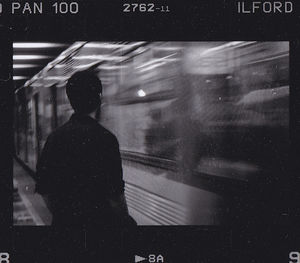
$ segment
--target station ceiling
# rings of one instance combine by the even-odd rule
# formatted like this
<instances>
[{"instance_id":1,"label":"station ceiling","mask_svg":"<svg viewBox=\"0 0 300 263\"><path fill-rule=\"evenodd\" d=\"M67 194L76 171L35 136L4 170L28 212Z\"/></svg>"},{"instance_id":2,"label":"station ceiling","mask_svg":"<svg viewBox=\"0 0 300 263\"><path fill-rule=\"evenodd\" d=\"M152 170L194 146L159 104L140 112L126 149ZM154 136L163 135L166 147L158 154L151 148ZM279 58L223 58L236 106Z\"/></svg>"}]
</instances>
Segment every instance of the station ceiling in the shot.
<instances>
[{"instance_id":1,"label":"station ceiling","mask_svg":"<svg viewBox=\"0 0 300 263\"><path fill-rule=\"evenodd\" d=\"M51 61L55 59L58 55L71 45L71 43L61 43L45 42L41 43L37 42L13 42L13 70L14 88L16 89L22 86L28 80L32 77L47 65Z\"/></svg>"}]
</instances>

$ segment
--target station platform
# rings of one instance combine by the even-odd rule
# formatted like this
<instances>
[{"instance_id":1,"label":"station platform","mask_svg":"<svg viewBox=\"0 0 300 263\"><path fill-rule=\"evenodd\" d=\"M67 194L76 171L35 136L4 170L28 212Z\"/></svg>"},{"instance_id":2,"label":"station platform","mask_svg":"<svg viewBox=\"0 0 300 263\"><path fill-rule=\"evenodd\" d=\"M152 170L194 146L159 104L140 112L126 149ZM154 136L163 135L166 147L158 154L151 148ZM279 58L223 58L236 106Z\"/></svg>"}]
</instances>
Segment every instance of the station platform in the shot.
<instances>
[{"instance_id":1,"label":"station platform","mask_svg":"<svg viewBox=\"0 0 300 263\"><path fill-rule=\"evenodd\" d=\"M125 195L128 207L129 214L135 219L138 225L179 225L200 224L204 225L217 224L220 217L223 212L224 200L219 195L200 188L175 181L170 177L176 176L170 171L158 168L154 168L133 162L123 160L123 169L125 185ZM34 192L35 188L35 181L28 172L16 160L14 163L14 225L50 225L52 220L52 216L45 203L41 195ZM191 209L193 207L198 207L197 211Z\"/></svg>"},{"instance_id":2,"label":"station platform","mask_svg":"<svg viewBox=\"0 0 300 263\"><path fill-rule=\"evenodd\" d=\"M13 219L13 225L31 225L35 226L50 225L52 216L45 203L41 195L34 192L35 188L35 182L25 169L16 161L14 161L14 171L13 182L14 186L13 205L13 212L14 210Z\"/></svg>"},{"instance_id":3,"label":"station platform","mask_svg":"<svg viewBox=\"0 0 300 263\"><path fill-rule=\"evenodd\" d=\"M15 160L14 163L13 184L14 184L13 207L13 224L17 226L27 226L39 226L50 225L52 220L52 216L45 203L41 195L35 192L35 181L28 172L23 167L19 162ZM155 223L148 219L130 206L129 207L129 213L134 217L138 224L143 225L150 225Z\"/></svg>"}]
</instances>

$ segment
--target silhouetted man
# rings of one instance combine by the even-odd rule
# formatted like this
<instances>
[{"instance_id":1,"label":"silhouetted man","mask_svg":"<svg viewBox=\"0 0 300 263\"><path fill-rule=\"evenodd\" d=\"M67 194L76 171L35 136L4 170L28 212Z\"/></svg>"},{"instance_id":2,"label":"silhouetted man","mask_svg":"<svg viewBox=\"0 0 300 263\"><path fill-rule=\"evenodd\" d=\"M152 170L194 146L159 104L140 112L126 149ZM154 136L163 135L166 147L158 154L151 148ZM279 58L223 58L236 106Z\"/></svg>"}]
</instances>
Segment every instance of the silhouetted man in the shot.
<instances>
[{"instance_id":1,"label":"silhouetted man","mask_svg":"<svg viewBox=\"0 0 300 263\"><path fill-rule=\"evenodd\" d=\"M50 134L37 164L37 179L36 192L41 193L53 215L52 225L128 225L133 221L128 212L124 194L124 182L122 176L122 169L118 141L112 133L100 125L94 117L101 104L102 85L97 76L86 70L75 74L67 81L66 92L71 105L75 113L71 116L70 120Z\"/></svg>"}]
</instances>

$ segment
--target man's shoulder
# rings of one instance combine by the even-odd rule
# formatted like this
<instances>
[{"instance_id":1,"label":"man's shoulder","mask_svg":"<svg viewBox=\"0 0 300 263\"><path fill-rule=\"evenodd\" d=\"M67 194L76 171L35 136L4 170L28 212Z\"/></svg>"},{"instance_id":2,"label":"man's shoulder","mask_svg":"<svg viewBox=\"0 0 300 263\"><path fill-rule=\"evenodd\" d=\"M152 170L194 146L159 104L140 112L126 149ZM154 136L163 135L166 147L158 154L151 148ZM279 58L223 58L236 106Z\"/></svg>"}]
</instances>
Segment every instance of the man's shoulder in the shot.
<instances>
[{"instance_id":1,"label":"man's shoulder","mask_svg":"<svg viewBox=\"0 0 300 263\"><path fill-rule=\"evenodd\" d=\"M52 139L58 137L62 134L68 131L69 129L70 124L69 121L60 126L56 128L49 134L48 138Z\"/></svg>"},{"instance_id":2,"label":"man's shoulder","mask_svg":"<svg viewBox=\"0 0 300 263\"><path fill-rule=\"evenodd\" d=\"M106 142L112 142L118 145L118 141L115 135L109 130L97 122L91 123L87 125L83 126L74 125L71 121L67 121L66 123L52 131L48 137L49 140L55 140L55 138L60 138L66 136L68 137L75 132L78 131L79 134L81 134L82 130L86 132L81 136L86 136L86 135L94 137ZM88 134L85 133L87 132Z\"/></svg>"},{"instance_id":3,"label":"man's shoulder","mask_svg":"<svg viewBox=\"0 0 300 263\"><path fill-rule=\"evenodd\" d=\"M115 135L109 130L100 124L98 122L97 128L99 131L99 136L102 135L105 139L113 142L118 143L118 141Z\"/></svg>"}]
</instances>

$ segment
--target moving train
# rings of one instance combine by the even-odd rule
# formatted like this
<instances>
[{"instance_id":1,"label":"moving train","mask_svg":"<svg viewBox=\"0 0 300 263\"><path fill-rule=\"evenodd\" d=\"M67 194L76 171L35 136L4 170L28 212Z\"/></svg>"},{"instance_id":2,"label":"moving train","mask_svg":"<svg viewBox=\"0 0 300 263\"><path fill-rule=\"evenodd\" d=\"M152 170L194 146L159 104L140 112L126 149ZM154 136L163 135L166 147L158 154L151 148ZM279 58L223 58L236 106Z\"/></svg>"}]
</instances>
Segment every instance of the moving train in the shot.
<instances>
[{"instance_id":1,"label":"moving train","mask_svg":"<svg viewBox=\"0 0 300 263\"><path fill-rule=\"evenodd\" d=\"M78 41L74 43L15 92L15 142L16 154L29 168L33 169L49 133L68 120L72 112L65 93L65 86L69 77L77 71L84 70L94 71L101 79L103 86L103 97L99 120L102 125L112 131L119 140L125 182L125 193L131 215L142 225L214 225L225 224L231 220L233 199L246 189L249 184L259 184L264 178L285 176L285 162L288 153L289 97L289 42L233 41L227 42L99 42Z\"/></svg>"}]
</instances>

